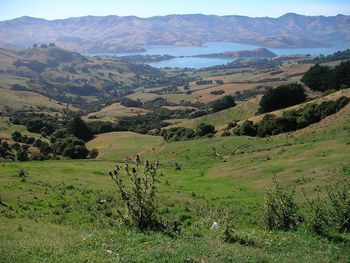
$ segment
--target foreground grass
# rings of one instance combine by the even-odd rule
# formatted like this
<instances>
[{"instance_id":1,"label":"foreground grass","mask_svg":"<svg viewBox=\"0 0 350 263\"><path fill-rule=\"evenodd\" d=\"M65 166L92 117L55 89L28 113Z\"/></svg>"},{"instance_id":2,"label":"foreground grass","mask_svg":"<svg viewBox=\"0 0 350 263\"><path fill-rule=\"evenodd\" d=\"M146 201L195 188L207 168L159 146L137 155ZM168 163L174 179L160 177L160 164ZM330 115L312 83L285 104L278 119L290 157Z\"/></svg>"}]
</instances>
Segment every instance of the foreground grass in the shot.
<instances>
[{"instance_id":1,"label":"foreground grass","mask_svg":"<svg viewBox=\"0 0 350 263\"><path fill-rule=\"evenodd\" d=\"M265 139L244 137L232 137L205 139L163 144L160 137L140 136L129 133L111 133L100 136L89 146L98 148L102 155L100 160L70 160L35 162L13 162L0 164L0 193L3 202L12 208L0 207L0 262L220 262L350 262L350 234L335 234L321 237L309 234L304 223L297 231L281 232L267 232L262 225L262 202L264 190L271 185L271 178L274 173L283 185L297 187L297 200L303 209L303 215L308 216L300 190L301 185L313 196L315 186L329 184L337 175L350 176L350 124L347 120L348 116L341 116L340 120L316 132L312 129L293 135L283 135ZM159 176L159 205L161 218L166 223L175 220L180 223L182 232L176 236L153 232L140 232L122 225L116 210L120 205L118 194L106 172L114 167L115 160L120 160L137 152L151 160L159 159L162 164ZM228 219L232 219L238 235L253 242L248 245L224 242L222 233ZM208 231L214 220L221 225L219 232ZM20 168L28 172L28 177L23 180L17 175ZM175 170L176 164L182 168Z\"/></svg>"},{"instance_id":2,"label":"foreground grass","mask_svg":"<svg viewBox=\"0 0 350 263\"><path fill-rule=\"evenodd\" d=\"M2 233L0 240L2 245L0 246L1 262L44 262L173 262L301 262L319 262L321 258L323 262L345 262L349 260L349 255L347 254L348 242L341 243L304 234L302 231L290 233L269 233L261 231L251 230L247 231L250 237L257 239L257 244L253 246L247 246L222 242L219 233L210 233L204 230L202 234L193 235L185 233L175 239L159 233L141 233L134 229L127 229L122 227L105 229L81 229L72 227L21 219L1 219Z\"/></svg>"}]
</instances>

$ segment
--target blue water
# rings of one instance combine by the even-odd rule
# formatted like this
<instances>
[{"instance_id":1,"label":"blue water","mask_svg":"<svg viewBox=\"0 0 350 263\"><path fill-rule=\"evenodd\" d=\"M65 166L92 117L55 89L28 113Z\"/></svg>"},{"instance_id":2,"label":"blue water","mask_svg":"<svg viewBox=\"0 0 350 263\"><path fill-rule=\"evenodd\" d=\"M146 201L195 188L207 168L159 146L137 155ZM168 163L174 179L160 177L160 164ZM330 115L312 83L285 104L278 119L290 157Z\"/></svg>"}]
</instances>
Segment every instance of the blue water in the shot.
<instances>
[{"instance_id":1,"label":"blue water","mask_svg":"<svg viewBox=\"0 0 350 263\"><path fill-rule=\"evenodd\" d=\"M170 67L187 68L200 68L226 64L235 60L236 59L225 59L201 58L187 57L190 56L217 53L228 51L251 50L261 47L260 46L227 42L209 42L200 47L187 46L183 47L175 46L145 46L146 52L133 53L124 54L126 53L103 54L106 55L112 55L121 56L137 54L146 55L168 55L177 56L178 58L151 63L149 65L159 68ZM319 54L327 55L332 54L340 50L344 50L350 47L350 43L346 44L336 44L331 47L323 48L267 48L278 55L291 55L300 54L321 55Z\"/></svg>"}]
</instances>

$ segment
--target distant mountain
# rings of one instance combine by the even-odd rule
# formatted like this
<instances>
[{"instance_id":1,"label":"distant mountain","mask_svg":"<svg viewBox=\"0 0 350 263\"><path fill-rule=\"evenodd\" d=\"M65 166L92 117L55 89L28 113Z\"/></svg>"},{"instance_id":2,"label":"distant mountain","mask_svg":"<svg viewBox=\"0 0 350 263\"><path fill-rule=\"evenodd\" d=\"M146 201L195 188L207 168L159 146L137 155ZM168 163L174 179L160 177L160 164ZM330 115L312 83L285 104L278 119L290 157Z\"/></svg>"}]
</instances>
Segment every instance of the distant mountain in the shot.
<instances>
[{"instance_id":1,"label":"distant mountain","mask_svg":"<svg viewBox=\"0 0 350 263\"><path fill-rule=\"evenodd\" d=\"M290 13L277 18L262 17L257 19L243 16L221 16L196 14L192 15L176 15L160 16L148 18L110 16L102 17L90 16L49 21L44 19L25 17L0 22L0 45L4 47L27 47L37 43L48 43L53 42L62 47L79 52L95 52L142 51L145 45L200 45L205 42L226 41L258 45L266 47L325 47L337 42L350 42L350 16L340 15L328 17L322 16L305 16Z\"/></svg>"}]
</instances>

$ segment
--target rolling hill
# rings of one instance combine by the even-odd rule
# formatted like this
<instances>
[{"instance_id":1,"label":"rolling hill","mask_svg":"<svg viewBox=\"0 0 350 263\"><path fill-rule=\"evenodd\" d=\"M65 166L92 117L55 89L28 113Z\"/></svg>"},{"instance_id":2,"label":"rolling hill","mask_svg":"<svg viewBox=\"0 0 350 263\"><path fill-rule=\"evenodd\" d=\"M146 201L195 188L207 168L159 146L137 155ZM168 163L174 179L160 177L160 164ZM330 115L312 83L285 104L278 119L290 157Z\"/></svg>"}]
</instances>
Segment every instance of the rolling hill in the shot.
<instances>
[{"instance_id":1,"label":"rolling hill","mask_svg":"<svg viewBox=\"0 0 350 263\"><path fill-rule=\"evenodd\" d=\"M31 106L35 107L39 105L36 101L40 100L42 105L46 105L53 108L66 108L63 106L51 105L55 103L73 104L78 106L88 102L111 97L115 98L124 94L153 78L161 77L162 73L158 70L146 65L137 65L111 58L88 58L78 53L74 52L52 45L48 46L13 50L0 48L0 89L5 96L0 99L2 107L6 105L12 108L20 108L22 103L20 97L26 92L33 95L28 96L28 101L27 106Z\"/></svg>"}]
</instances>

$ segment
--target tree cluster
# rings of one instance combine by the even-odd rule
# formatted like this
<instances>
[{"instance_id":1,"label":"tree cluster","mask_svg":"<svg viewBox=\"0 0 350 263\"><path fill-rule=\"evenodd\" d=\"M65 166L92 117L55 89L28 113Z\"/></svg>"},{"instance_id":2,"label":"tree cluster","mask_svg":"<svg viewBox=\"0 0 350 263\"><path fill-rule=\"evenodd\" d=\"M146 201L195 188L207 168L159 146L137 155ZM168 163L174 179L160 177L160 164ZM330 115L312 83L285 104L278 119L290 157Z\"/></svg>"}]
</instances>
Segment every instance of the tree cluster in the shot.
<instances>
[{"instance_id":1,"label":"tree cluster","mask_svg":"<svg viewBox=\"0 0 350 263\"><path fill-rule=\"evenodd\" d=\"M327 66L323 66L319 64L317 64L310 68L304 75L301 80L308 87L313 90L323 92L331 89L336 90L342 89L350 86L350 61L345 61L347 62L342 62L338 65L333 68L333 69Z\"/></svg>"},{"instance_id":2,"label":"tree cluster","mask_svg":"<svg viewBox=\"0 0 350 263\"><path fill-rule=\"evenodd\" d=\"M272 88L268 89L266 93L263 96L259 104L259 108L258 112L261 113L269 112L280 109L299 104L306 100L306 96L305 91L302 85L295 83L291 83L293 84L282 85L276 88L272 89Z\"/></svg>"}]
</instances>

